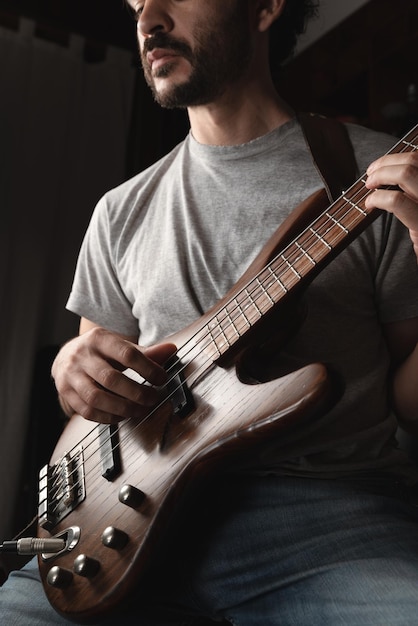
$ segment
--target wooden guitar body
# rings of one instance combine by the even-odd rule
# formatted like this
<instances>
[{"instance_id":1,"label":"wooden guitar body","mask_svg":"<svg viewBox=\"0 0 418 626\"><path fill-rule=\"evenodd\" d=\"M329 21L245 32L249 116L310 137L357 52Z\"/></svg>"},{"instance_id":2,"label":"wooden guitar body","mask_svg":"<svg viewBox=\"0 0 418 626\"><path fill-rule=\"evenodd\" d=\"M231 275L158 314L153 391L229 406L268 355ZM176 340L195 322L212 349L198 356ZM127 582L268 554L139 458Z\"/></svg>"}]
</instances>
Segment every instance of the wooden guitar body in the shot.
<instances>
[{"instance_id":1,"label":"wooden guitar body","mask_svg":"<svg viewBox=\"0 0 418 626\"><path fill-rule=\"evenodd\" d=\"M64 519L51 530L55 536L72 527L79 528L80 537L74 548L59 556L46 561L39 556L39 565L49 600L58 611L67 618L80 622L90 621L118 605L129 591L141 585L141 578L150 562L158 551L158 547L186 491L197 486L199 480L212 471L217 471L246 450L250 460L261 441L280 436L280 431L314 414L325 401L328 385L325 368L319 365L309 367L273 382L252 386L240 383L233 367L224 370L217 366L192 388L196 409L186 418L170 417L170 412L162 408L140 429L131 420L119 426L122 471L115 481L109 481L103 478L97 452L91 453L91 447L97 446L97 429L77 415L73 417L50 462L55 464L66 452L68 446L77 448L80 437L83 441L86 498ZM83 575L74 573L75 561L82 554L98 563L97 571ZM69 582L58 588L48 583L49 571L56 566L71 573ZM125 484L137 488L144 494L133 506L120 501L119 494ZM122 546L109 547L103 541L109 526L115 534L122 532L127 540ZM41 528L38 536L45 537L50 535Z\"/></svg>"}]
</instances>

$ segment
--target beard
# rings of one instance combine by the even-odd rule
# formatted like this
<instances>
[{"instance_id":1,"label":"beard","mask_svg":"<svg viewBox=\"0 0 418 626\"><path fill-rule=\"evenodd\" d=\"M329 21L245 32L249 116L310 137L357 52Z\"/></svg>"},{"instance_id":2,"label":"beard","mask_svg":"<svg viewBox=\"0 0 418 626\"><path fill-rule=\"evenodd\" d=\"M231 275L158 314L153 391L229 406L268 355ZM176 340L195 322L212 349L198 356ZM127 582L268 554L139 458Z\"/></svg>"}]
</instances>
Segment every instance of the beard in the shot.
<instances>
[{"instance_id":1,"label":"beard","mask_svg":"<svg viewBox=\"0 0 418 626\"><path fill-rule=\"evenodd\" d=\"M204 26L197 25L194 34L195 46L193 50L185 41L176 39L163 32L159 32L144 41L141 58L145 79L152 92L156 102L165 108L185 108L208 104L221 96L229 86L241 78L249 66L252 55L248 14L242 4L242 0L236 0L230 11L222 16L214 23ZM171 85L164 90L158 91L154 78L169 78L175 67L175 60L156 71L154 76L145 56L155 48L163 48L183 57L190 63L191 71L189 78L181 83Z\"/></svg>"}]
</instances>

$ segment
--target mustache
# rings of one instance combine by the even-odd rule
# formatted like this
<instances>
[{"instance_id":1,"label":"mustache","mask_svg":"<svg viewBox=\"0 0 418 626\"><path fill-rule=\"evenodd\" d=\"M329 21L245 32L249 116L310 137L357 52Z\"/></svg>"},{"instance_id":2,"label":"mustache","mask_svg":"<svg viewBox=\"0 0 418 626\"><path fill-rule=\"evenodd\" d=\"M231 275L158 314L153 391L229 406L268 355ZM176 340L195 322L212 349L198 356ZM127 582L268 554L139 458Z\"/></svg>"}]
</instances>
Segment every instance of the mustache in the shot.
<instances>
[{"instance_id":1,"label":"mustache","mask_svg":"<svg viewBox=\"0 0 418 626\"><path fill-rule=\"evenodd\" d=\"M156 32L156 34L144 41L143 46L142 56L146 57L147 53L151 52L157 48L162 48L167 50L171 50L184 56L187 60L191 60L193 56L190 46L186 43L176 39L165 33Z\"/></svg>"}]
</instances>

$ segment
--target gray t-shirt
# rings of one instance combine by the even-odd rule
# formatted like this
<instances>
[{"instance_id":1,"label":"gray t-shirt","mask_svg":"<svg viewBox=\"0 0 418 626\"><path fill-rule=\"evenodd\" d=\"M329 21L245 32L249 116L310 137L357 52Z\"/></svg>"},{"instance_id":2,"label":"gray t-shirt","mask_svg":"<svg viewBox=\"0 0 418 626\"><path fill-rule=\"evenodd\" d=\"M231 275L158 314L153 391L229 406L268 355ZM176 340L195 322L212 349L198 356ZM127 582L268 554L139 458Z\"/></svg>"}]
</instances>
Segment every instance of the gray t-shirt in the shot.
<instances>
[{"instance_id":1,"label":"gray t-shirt","mask_svg":"<svg viewBox=\"0 0 418 626\"><path fill-rule=\"evenodd\" d=\"M292 210L323 184L310 157L299 124L294 120L266 135L244 145L224 147L201 145L190 135L168 155L137 176L105 195L95 210L81 250L68 307L71 311L111 330L139 337L139 344L150 345L187 326L210 308L239 278L280 223ZM296 363L320 362L329 363L345 382L345 390L339 403L317 422L273 441L253 462L265 470L301 475L330 477L389 472L415 479L414 471L395 444L396 419L389 409L387 383L389 362L381 324L418 316L418 269L406 228L389 215L383 214L316 278L305 294L308 315L301 328L285 349ZM348 126L360 171L395 144L392 138L352 125Z\"/></svg>"}]
</instances>

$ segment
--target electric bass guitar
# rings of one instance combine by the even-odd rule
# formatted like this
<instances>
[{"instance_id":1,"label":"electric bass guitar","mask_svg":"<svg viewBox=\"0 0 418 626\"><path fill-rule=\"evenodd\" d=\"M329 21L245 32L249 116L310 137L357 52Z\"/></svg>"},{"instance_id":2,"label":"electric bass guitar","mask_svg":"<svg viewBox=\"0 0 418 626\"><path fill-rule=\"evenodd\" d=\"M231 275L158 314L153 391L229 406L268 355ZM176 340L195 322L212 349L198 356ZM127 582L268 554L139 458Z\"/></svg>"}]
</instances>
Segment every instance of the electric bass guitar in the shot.
<instances>
[{"instance_id":1,"label":"electric bass guitar","mask_svg":"<svg viewBox=\"0 0 418 626\"><path fill-rule=\"evenodd\" d=\"M41 470L39 484L38 538L44 539L58 538L58 551L39 555L40 574L50 603L65 618L79 622L93 621L117 606L141 581L178 508L179 497L191 490L200 479L235 459L251 456L258 446L326 410L332 394L329 376L323 364L313 364L263 383L243 379L245 356L251 348L266 340L280 317L299 294L325 266L379 215L381 211L365 209L365 200L368 194L363 175L330 206L324 190L319 191L299 206L279 228L235 286L209 311L193 324L168 339L179 347L176 356L167 365L168 383L160 389L161 402L142 421L126 420L117 426L93 424L76 415L70 421L59 440L49 464ZM418 151L418 125L392 148L391 153Z\"/></svg>"}]
</instances>

